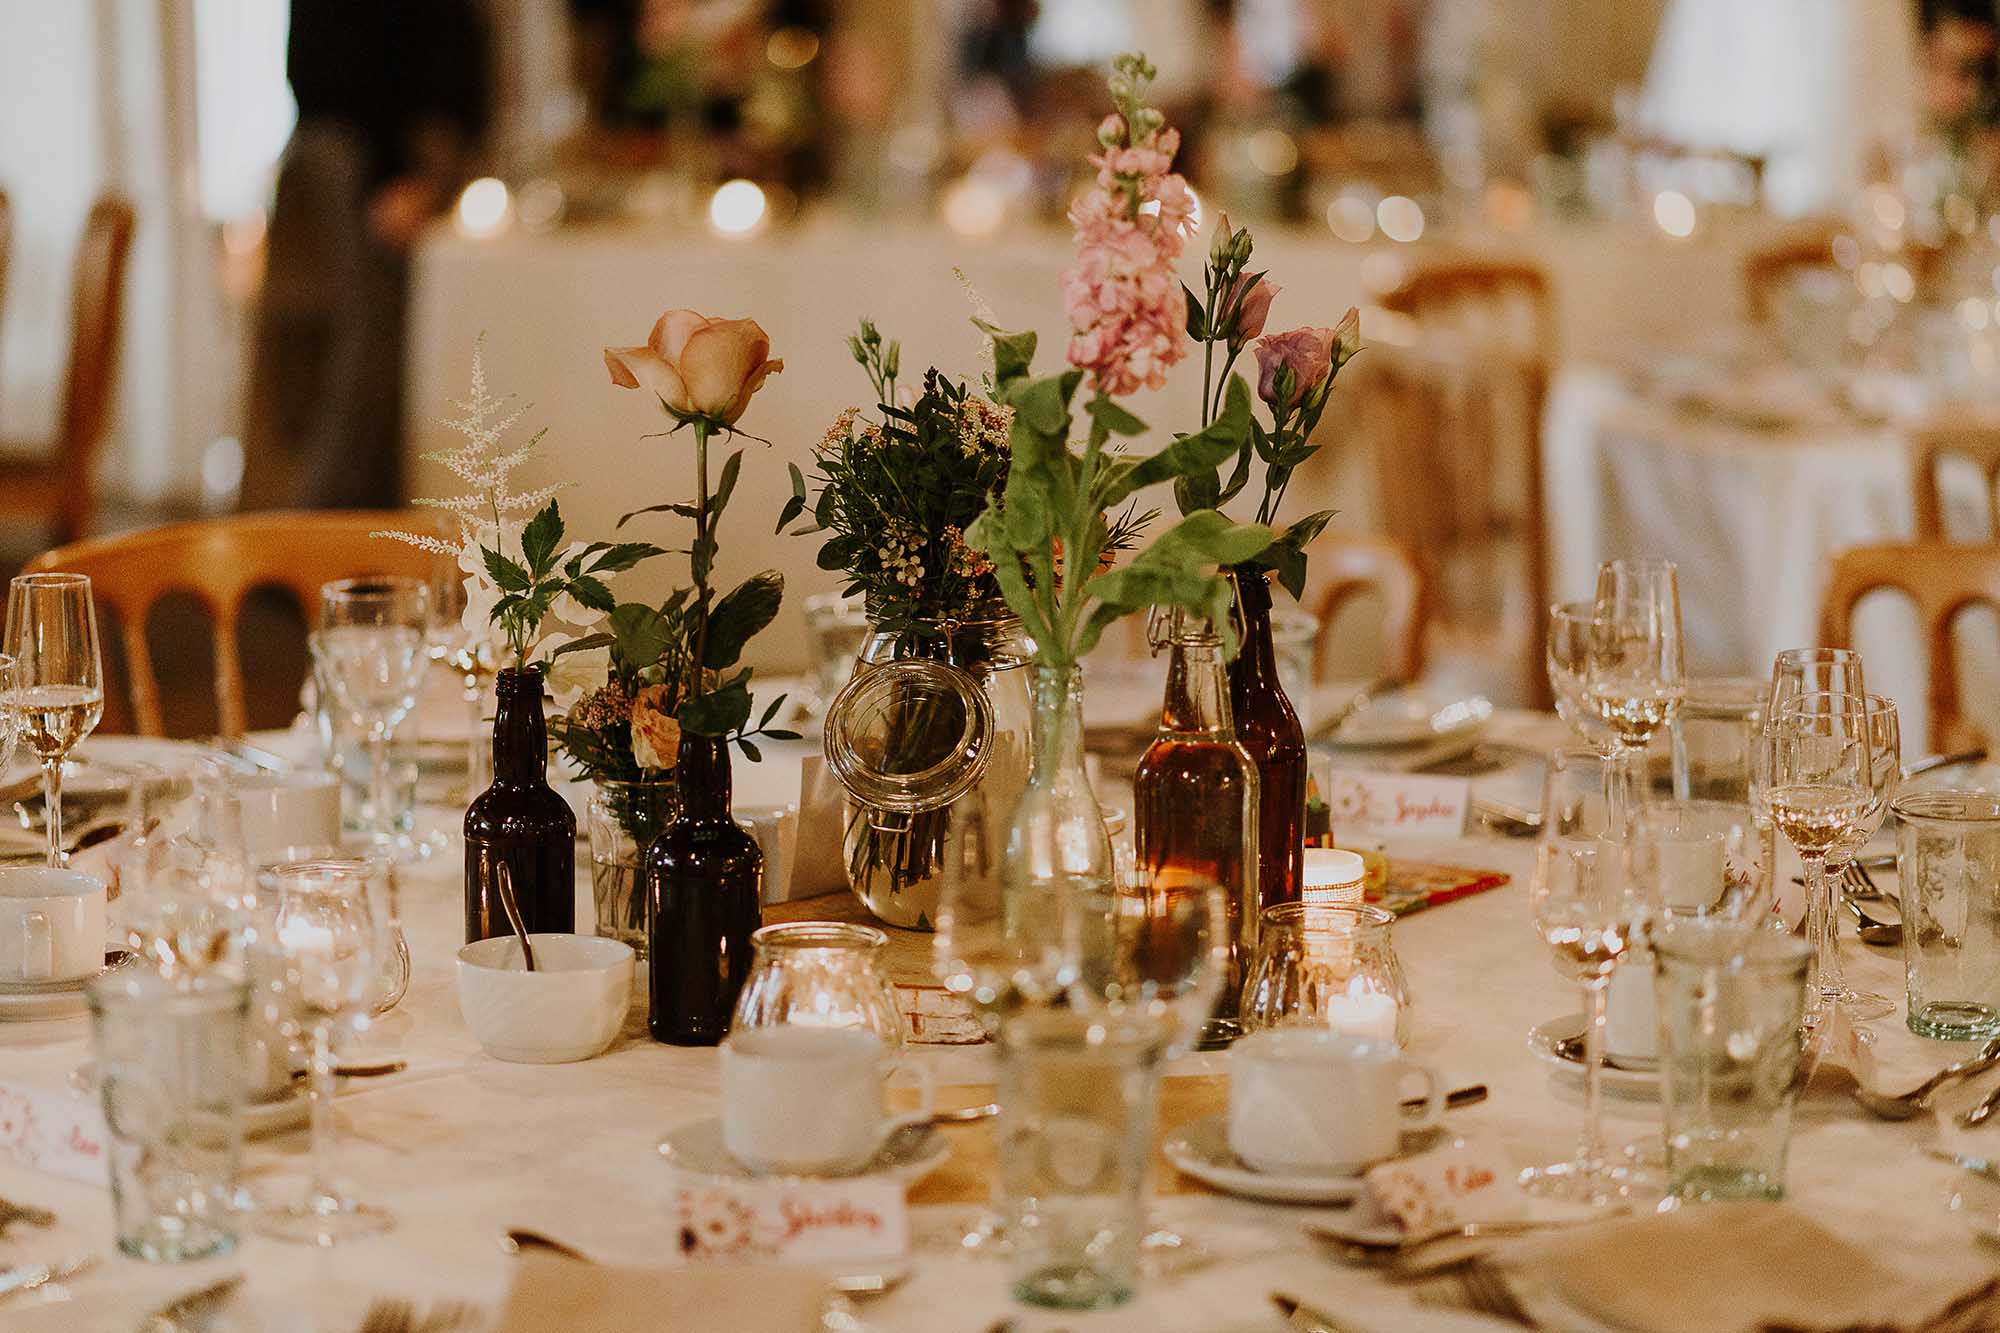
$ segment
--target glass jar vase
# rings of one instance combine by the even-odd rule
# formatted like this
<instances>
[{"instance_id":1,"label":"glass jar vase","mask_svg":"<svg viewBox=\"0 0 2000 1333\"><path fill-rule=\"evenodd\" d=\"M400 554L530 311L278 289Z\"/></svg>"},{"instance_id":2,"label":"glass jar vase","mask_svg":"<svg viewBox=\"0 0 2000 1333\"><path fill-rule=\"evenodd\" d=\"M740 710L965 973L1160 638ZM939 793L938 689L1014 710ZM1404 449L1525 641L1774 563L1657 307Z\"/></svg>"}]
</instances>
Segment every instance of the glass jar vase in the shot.
<instances>
[{"instance_id":1,"label":"glass jar vase","mask_svg":"<svg viewBox=\"0 0 2000 1333\"><path fill-rule=\"evenodd\" d=\"M997 610L965 621L872 627L860 651L853 676L828 710L824 743L828 765L846 790L843 848L847 882L868 909L887 925L933 930L947 864L970 876L997 879L1009 815L1029 776L1033 717L1026 669L1031 649L1019 620Z\"/></svg>"},{"instance_id":2,"label":"glass jar vase","mask_svg":"<svg viewBox=\"0 0 2000 1333\"><path fill-rule=\"evenodd\" d=\"M678 813L677 787L671 776L656 780L595 780L587 811L591 858L591 877L597 935L630 945L640 959L646 956L648 939L647 902L640 884L639 863L642 852Z\"/></svg>"}]
</instances>

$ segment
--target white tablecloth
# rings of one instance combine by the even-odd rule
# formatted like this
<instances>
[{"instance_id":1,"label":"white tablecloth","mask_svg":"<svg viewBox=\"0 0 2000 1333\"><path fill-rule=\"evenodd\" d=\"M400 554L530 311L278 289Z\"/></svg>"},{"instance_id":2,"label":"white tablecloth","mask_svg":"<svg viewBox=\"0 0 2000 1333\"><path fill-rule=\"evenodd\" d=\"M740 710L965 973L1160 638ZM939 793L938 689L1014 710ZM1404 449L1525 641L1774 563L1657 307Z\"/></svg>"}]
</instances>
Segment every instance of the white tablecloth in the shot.
<instances>
[{"instance_id":1,"label":"white tablecloth","mask_svg":"<svg viewBox=\"0 0 2000 1333\"><path fill-rule=\"evenodd\" d=\"M975 378L984 367L967 296L953 270L960 266L1002 327L1040 332L1039 370L1059 370L1066 328L1057 279L1072 257L1066 234L1022 228L982 242L933 226L876 227L831 218L742 243L631 225L474 241L440 227L415 255L407 393L410 495L454 494L455 480L416 456L458 441L438 420L465 391L473 340L483 332L490 384L530 404L523 428L550 427L540 460L521 474L527 485L568 477L583 483L561 498L572 536L604 537L622 512L692 493L688 436L643 438L667 425L651 399L610 385L599 349L642 341L663 309L682 305L719 315L756 317L786 369L766 382L741 424L771 446L742 441L749 452L721 536L721 576L732 579L772 566L787 576L787 610L745 655L757 667L798 671L807 663L800 600L839 581L815 566L818 539L770 540L777 514L790 491L786 462L812 472L811 450L839 409L867 401L867 384L843 342L863 314L903 344L903 380L913 383L928 364ZM1645 339L1683 342L1733 321L1741 309L1738 263L1751 234L1703 234L1686 243L1640 228L1560 226L1516 236L1450 237L1445 241L1525 255L1544 264L1553 281L1564 355ZM1260 226L1254 263L1281 286L1270 328L1327 325L1395 280L1412 247L1344 245L1321 227ZM1342 527L1369 527L1368 467L1303 471L1291 490L1289 514L1336 506ZM1189 428L1197 419L1199 356L1177 365L1165 390L1137 395L1128 405L1157 431ZM665 592L673 566L663 560L625 577L620 590ZM1190 244L1182 273L1197 286L1206 237ZM628 529L652 538L666 530L651 517Z\"/></svg>"},{"instance_id":2,"label":"white tablecloth","mask_svg":"<svg viewBox=\"0 0 2000 1333\"><path fill-rule=\"evenodd\" d=\"M503 1227L536 1227L609 1260L667 1264L675 1250L664 1210L667 1181L653 1145L666 1127L717 1112L716 1052L656 1045L645 1035L643 986L624 1035L602 1058L553 1068L502 1064L482 1054L458 1020L451 960L462 938L458 867L450 858L407 878L403 904L416 966L411 991L381 1032L412 1063L408 1073L355 1085L337 1101L342 1160L359 1197L388 1206L399 1219L394 1233L323 1252L248 1236L236 1255L182 1266L151 1266L113 1254L107 1191L0 1164L0 1196L54 1208L62 1222L54 1233L16 1226L0 1244L0 1263L85 1253L105 1256L60 1305L8 1303L2 1321L9 1330L130 1330L151 1306L230 1271L246 1271L246 1326L288 1332L353 1330L370 1298L388 1293L500 1303L511 1269L497 1242ZM1506 869L1515 883L1405 919L1395 933L1416 1002L1413 1055L1440 1068L1450 1083L1487 1082L1491 1100L1452 1116L1454 1129L1499 1141L1524 1164L1568 1153L1579 1125L1574 1084L1556 1083L1525 1045L1530 1026L1579 1010L1530 928L1524 894L1531 843L1483 837L1394 848L1430 860ZM1007 1315L1021 1333L1060 1330L1250 1332L1277 1328L1267 1294L1281 1288L1322 1303L1360 1331L1452 1327L1366 1273L1333 1265L1299 1235L1308 1211L1200 1195L1160 1201L1157 1215L1214 1250L1219 1262L1182 1280L1150 1284L1124 1309L1090 1317L1029 1310L1008 1301L1005 1264L926 1249L906 1285L861 1307L868 1328L916 1333L983 1333ZM1801 1108L1789 1172L1791 1198L1841 1234L1878 1251L1912 1277L1970 1277L1991 1263L1941 1205L1951 1170L1921 1154L1937 1132L1924 1122L1880 1123L1843 1097L1814 1095ZM90 1052L84 1021L0 1026L0 1069L57 1088ZM282 1198L305 1161L303 1133L253 1142L246 1160L255 1187ZM1607 1110L1610 1143L1658 1134L1656 1106L1613 1099ZM1849 967L1863 983L1900 994L1896 961L1850 943ZM930 1050L921 1053L945 1079L984 1077L988 1058L982 1050ZM1506 733L1538 743L1560 735L1548 719L1503 718ZM947 1232L948 1210L920 1210L919 1232ZM1226 1056L1193 1056L1189 1070L1226 1068Z\"/></svg>"},{"instance_id":3,"label":"white tablecloth","mask_svg":"<svg viewBox=\"0 0 2000 1333\"><path fill-rule=\"evenodd\" d=\"M1629 376L1600 364L1579 362L1557 375L1545 417L1546 496L1555 600L1588 597L1599 561L1617 557L1660 556L1678 562L1690 672L1764 676L1778 651L1818 643L1822 600L1833 557L1844 548L1914 537L1913 477L1906 436L1897 428L1816 412L1812 424L1755 426L1676 405L1670 395L1637 389ZM1923 640L1908 604L1883 595L1864 602L1857 620L1857 643L1868 660L1870 687L1898 699L1907 753L1924 745L1926 686ZM1964 695L1974 717L1993 718L1992 685L2000 648L1990 619L1975 611L1959 629ZM1983 538L1986 506L1978 480L1949 469L1944 474L1948 529L1955 538Z\"/></svg>"}]
</instances>

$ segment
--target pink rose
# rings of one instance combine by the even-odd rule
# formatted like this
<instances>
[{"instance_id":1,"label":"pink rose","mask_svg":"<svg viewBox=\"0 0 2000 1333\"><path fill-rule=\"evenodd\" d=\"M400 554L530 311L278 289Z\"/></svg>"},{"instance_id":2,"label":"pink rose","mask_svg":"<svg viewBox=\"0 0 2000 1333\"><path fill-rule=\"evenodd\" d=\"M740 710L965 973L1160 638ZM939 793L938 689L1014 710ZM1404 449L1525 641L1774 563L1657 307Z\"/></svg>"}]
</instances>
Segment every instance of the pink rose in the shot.
<instances>
[{"instance_id":1,"label":"pink rose","mask_svg":"<svg viewBox=\"0 0 2000 1333\"><path fill-rule=\"evenodd\" d=\"M704 419L717 426L734 425L768 375L783 370L783 361L769 359L770 339L754 320L714 320L687 309L667 311L656 324L646 345L626 348L605 348L604 357L613 382L622 387L651 389L670 413L681 420Z\"/></svg>"},{"instance_id":2,"label":"pink rose","mask_svg":"<svg viewBox=\"0 0 2000 1333\"><path fill-rule=\"evenodd\" d=\"M1290 410L1332 374L1338 333L1336 329L1306 327L1260 338L1256 352L1260 370L1258 394L1274 411ZM1277 380L1280 370L1290 368L1292 379L1288 395L1280 402Z\"/></svg>"},{"instance_id":3,"label":"pink rose","mask_svg":"<svg viewBox=\"0 0 2000 1333\"><path fill-rule=\"evenodd\" d=\"M1260 336L1265 328L1271 306L1280 289L1261 275L1253 281L1250 274L1240 274L1220 304L1220 313L1226 314L1232 303L1241 298L1233 328L1223 329L1230 344L1239 347Z\"/></svg>"},{"instance_id":4,"label":"pink rose","mask_svg":"<svg viewBox=\"0 0 2000 1333\"><path fill-rule=\"evenodd\" d=\"M664 708L668 693L666 685L651 685L640 690L633 703L630 722L634 760L641 768L651 770L671 769L676 766L681 729L677 719Z\"/></svg>"}]
</instances>

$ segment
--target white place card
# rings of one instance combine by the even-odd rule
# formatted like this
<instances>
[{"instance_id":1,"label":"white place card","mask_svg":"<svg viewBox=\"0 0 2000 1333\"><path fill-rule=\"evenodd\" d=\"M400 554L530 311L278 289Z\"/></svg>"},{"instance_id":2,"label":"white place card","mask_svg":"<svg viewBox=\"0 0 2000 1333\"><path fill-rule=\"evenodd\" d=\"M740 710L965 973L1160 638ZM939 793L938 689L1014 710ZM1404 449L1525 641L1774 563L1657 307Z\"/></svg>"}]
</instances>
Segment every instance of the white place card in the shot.
<instances>
[{"instance_id":1,"label":"white place card","mask_svg":"<svg viewBox=\"0 0 2000 1333\"><path fill-rule=\"evenodd\" d=\"M778 1179L677 1186L672 1193L680 1252L687 1261L758 1262L854 1270L906 1260L909 1241L905 1188L899 1181L877 1179Z\"/></svg>"},{"instance_id":2,"label":"white place card","mask_svg":"<svg viewBox=\"0 0 2000 1333\"><path fill-rule=\"evenodd\" d=\"M1334 769L1329 804L1335 839L1351 833L1419 835L1454 837L1463 834L1471 802L1470 779L1349 769Z\"/></svg>"},{"instance_id":3,"label":"white place card","mask_svg":"<svg viewBox=\"0 0 2000 1333\"><path fill-rule=\"evenodd\" d=\"M58 1090L0 1079L0 1154L27 1168L96 1186L108 1186L107 1130L99 1103Z\"/></svg>"}]
</instances>

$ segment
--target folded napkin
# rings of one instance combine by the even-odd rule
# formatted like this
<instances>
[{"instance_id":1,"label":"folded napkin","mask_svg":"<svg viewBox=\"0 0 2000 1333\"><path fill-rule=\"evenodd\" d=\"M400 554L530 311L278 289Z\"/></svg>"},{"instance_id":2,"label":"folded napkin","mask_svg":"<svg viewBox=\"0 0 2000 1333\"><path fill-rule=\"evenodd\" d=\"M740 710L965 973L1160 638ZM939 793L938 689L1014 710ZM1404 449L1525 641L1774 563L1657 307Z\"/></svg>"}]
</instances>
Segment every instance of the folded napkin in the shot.
<instances>
[{"instance_id":1,"label":"folded napkin","mask_svg":"<svg viewBox=\"0 0 2000 1333\"><path fill-rule=\"evenodd\" d=\"M1504 1151L1475 1140L1461 1140L1422 1153L1381 1163L1369 1169L1363 1178L1378 1213L1399 1223L1410 1235L1421 1235L1470 1223L1527 1217L1534 1201L1517 1185L1517 1174Z\"/></svg>"},{"instance_id":2,"label":"folded napkin","mask_svg":"<svg viewBox=\"0 0 2000 1333\"><path fill-rule=\"evenodd\" d=\"M628 1333L632 1330L728 1329L735 1333L813 1333L820 1329L828 1284L823 1277L806 1270L760 1265L706 1265L665 1269L620 1268L581 1263L555 1255L528 1253L521 1256L515 1284L493 1333L543 1333L554 1328L566 1333Z\"/></svg>"},{"instance_id":3,"label":"folded napkin","mask_svg":"<svg viewBox=\"0 0 2000 1333\"><path fill-rule=\"evenodd\" d=\"M1644 1333L1774 1333L1865 1329L1870 1333L1965 1333L2000 1326L2000 1279L1987 1279L1961 1290L1913 1281L1829 1232L1792 1207L1778 1203L1748 1202L1685 1207L1669 1213L1613 1221L1519 1245L1504 1262L1515 1294L1547 1328L1607 1327Z\"/></svg>"}]
</instances>

